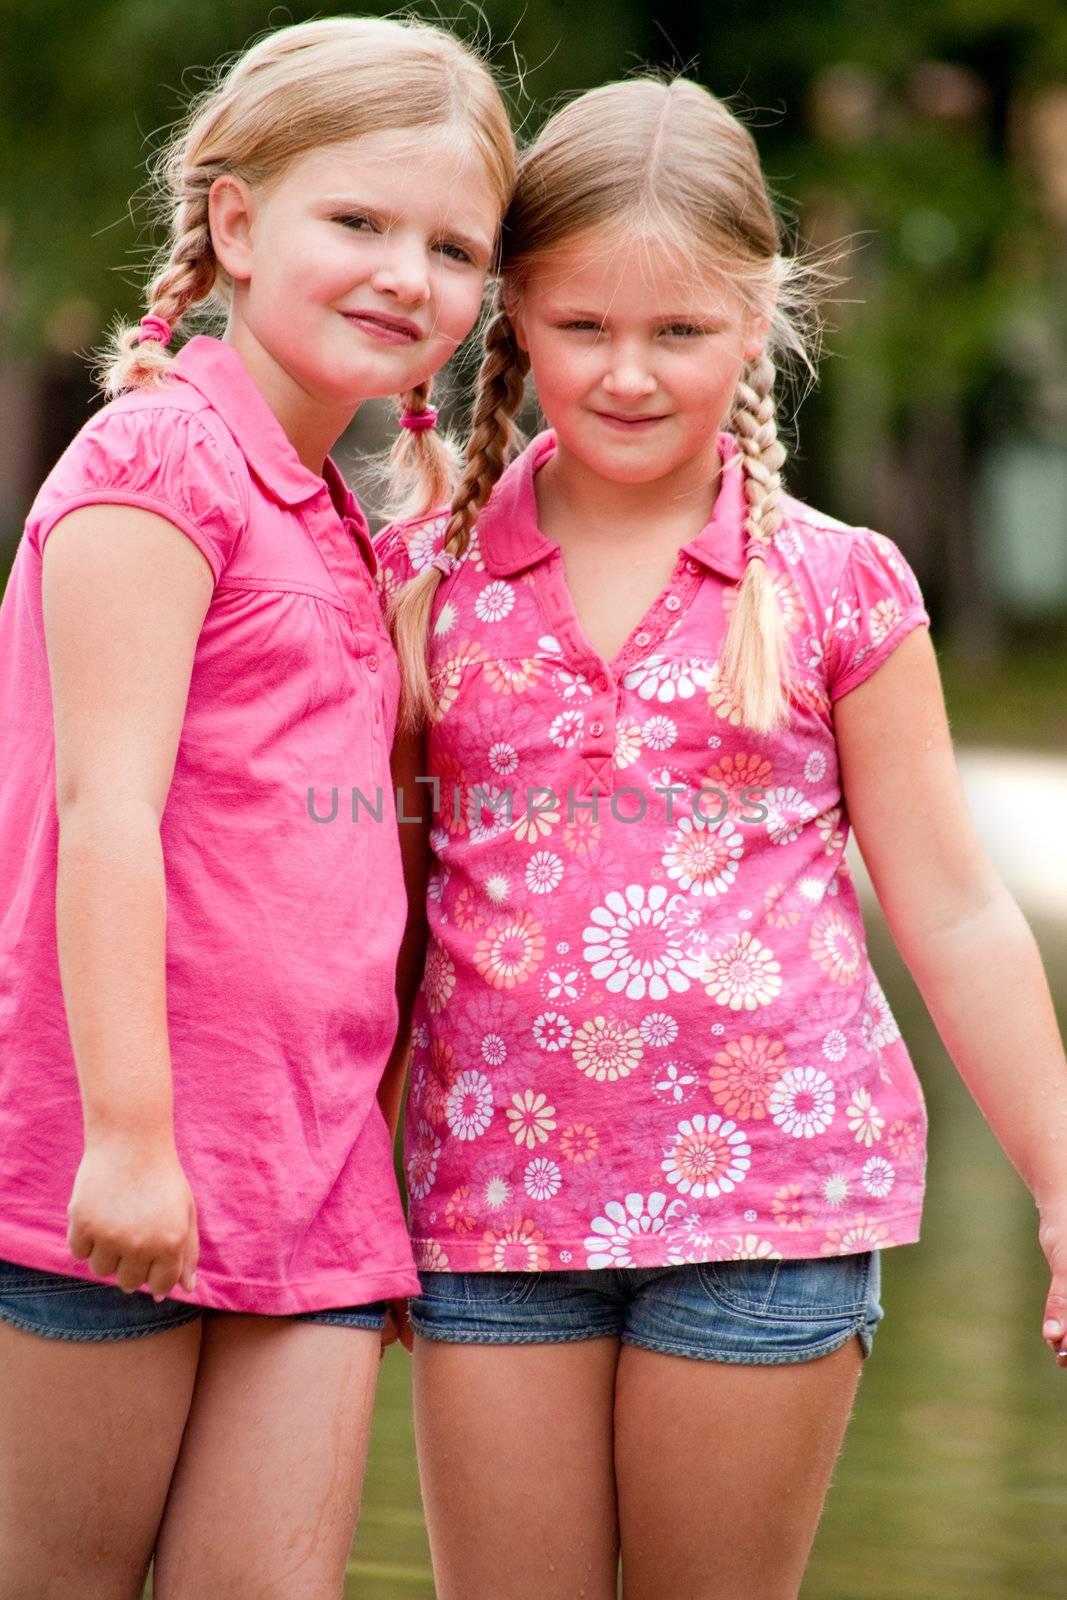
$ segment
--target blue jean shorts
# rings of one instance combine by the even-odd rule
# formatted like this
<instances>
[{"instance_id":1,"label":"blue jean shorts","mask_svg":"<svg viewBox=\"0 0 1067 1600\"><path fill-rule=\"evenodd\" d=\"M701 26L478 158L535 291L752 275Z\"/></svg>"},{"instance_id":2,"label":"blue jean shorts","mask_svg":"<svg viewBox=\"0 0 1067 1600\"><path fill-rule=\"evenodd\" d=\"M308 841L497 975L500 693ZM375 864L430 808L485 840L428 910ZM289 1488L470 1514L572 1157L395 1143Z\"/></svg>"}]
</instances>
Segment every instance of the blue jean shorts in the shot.
<instances>
[{"instance_id":1,"label":"blue jean shorts","mask_svg":"<svg viewBox=\"0 0 1067 1600\"><path fill-rule=\"evenodd\" d=\"M410 1303L414 1331L428 1339L475 1344L558 1343L609 1336L653 1352L740 1364L787 1364L825 1356L858 1334L865 1359L870 1354L874 1332L884 1313L879 1301L881 1270L879 1251L811 1259L742 1259L657 1268L485 1273L429 1272L421 1274L421 1294Z\"/></svg>"},{"instance_id":2,"label":"blue jean shorts","mask_svg":"<svg viewBox=\"0 0 1067 1600\"><path fill-rule=\"evenodd\" d=\"M0 1260L0 1320L23 1330L54 1339L95 1342L137 1338L179 1327L200 1318L227 1314L214 1309L164 1298L158 1303L149 1292L128 1292L101 1280L69 1277ZM295 1320L381 1331L388 1309L381 1301L359 1306L305 1312L274 1320Z\"/></svg>"}]
</instances>

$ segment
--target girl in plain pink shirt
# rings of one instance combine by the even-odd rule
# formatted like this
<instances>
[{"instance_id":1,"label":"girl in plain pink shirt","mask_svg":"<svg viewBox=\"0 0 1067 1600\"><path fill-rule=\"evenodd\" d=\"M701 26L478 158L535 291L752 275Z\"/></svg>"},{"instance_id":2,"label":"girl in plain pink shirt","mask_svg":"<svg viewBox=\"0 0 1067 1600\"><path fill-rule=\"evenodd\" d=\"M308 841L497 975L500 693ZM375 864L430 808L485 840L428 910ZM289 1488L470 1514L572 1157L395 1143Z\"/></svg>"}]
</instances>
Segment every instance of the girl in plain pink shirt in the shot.
<instances>
[{"instance_id":1,"label":"girl in plain pink shirt","mask_svg":"<svg viewBox=\"0 0 1067 1600\"><path fill-rule=\"evenodd\" d=\"M367 524L326 453L367 397L397 395L405 431L397 462L443 482L443 448L428 430L430 378L474 325L514 164L504 105L479 59L433 27L335 18L263 38L196 107L166 161L174 231L141 325L122 334L106 381L114 398L78 435L36 497L0 614L2 811L0 816L0 1566L5 1594L139 1595L154 1551L156 1595L337 1594L352 1540L386 1300L417 1287L392 1168L390 1130L375 1097L396 1035L395 972L405 892L392 810L371 837L330 800L350 785L391 795L389 757L400 679L378 604ZM195 337L171 360L171 329L209 298L226 307L225 338Z\"/></svg>"},{"instance_id":2,"label":"girl in plain pink shirt","mask_svg":"<svg viewBox=\"0 0 1067 1600\"><path fill-rule=\"evenodd\" d=\"M892 930L957 1065L1036 1200L1051 1274L1045 1338L1067 1360L1067 1152L1054 1135L1067 1112L1067 1068L1034 940L978 843L960 792L919 585L891 540L837 523L784 494L773 395L776 354L805 352L795 316L809 296L803 265L785 258L750 133L703 89L683 81L618 83L581 97L551 120L525 155L505 225L501 301L489 329L465 477L448 513L398 525L377 542L414 722L424 715L423 775L435 782L427 960L414 1022L406 1165L422 1293L412 1304L420 1465L440 1600L612 1600L620 1551L626 1600L796 1595L861 1371L879 1321L879 1252L919 1238L926 1117L919 1084L870 962L843 851L854 826ZM503 470L527 367L550 428Z\"/></svg>"}]
</instances>

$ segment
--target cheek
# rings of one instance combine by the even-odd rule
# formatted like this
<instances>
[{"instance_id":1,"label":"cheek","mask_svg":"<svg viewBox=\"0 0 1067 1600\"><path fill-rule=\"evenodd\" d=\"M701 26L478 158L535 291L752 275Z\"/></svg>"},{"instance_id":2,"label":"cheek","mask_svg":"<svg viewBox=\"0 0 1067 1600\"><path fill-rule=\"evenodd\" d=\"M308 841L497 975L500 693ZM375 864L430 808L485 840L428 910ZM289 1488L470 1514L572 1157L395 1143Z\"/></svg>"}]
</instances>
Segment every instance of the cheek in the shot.
<instances>
[{"instance_id":1,"label":"cheek","mask_svg":"<svg viewBox=\"0 0 1067 1600\"><path fill-rule=\"evenodd\" d=\"M484 279L472 274L470 276L445 282L437 291L437 327L439 334L453 342L459 342L470 333L478 319L484 300Z\"/></svg>"}]
</instances>

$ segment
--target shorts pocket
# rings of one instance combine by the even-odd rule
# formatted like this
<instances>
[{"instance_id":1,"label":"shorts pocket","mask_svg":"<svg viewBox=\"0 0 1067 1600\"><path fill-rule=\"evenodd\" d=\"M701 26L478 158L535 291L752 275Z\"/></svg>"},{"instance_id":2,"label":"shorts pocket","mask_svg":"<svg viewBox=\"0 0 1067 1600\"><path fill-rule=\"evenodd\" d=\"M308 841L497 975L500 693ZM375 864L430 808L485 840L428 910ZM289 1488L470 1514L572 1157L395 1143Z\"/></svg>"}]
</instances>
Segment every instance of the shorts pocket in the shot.
<instances>
[{"instance_id":1,"label":"shorts pocket","mask_svg":"<svg viewBox=\"0 0 1067 1600\"><path fill-rule=\"evenodd\" d=\"M509 1272L425 1272L420 1274L422 1296L426 1301L459 1303L467 1305L490 1304L501 1305L518 1305L524 1303L533 1293L538 1277L537 1273Z\"/></svg>"},{"instance_id":2,"label":"shorts pocket","mask_svg":"<svg viewBox=\"0 0 1067 1600\"><path fill-rule=\"evenodd\" d=\"M873 1252L863 1252L851 1255L792 1259L732 1260L697 1264L697 1275L702 1287L712 1300L728 1309L773 1319L852 1318L864 1313L868 1307Z\"/></svg>"}]
</instances>

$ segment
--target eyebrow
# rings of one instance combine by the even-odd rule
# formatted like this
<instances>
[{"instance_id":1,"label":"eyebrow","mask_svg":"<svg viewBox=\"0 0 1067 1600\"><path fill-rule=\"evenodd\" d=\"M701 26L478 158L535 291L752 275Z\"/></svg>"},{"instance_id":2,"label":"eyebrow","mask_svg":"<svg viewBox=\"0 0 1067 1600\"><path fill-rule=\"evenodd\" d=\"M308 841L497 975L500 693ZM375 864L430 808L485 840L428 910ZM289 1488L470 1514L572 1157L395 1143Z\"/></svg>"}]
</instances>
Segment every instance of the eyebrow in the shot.
<instances>
[{"instance_id":1,"label":"eyebrow","mask_svg":"<svg viewBox=\"0 0 1067 1600\"><path fill-rule=\"evenodd\" d=\"M719 319L714 312L683 311L677 310L649 318L649 322L666 323L680 322L701 323L716 323ZM611 314L580 307L549 305L548 310L551 315L601 321Z\"/></svg>"},{"instance_id":2,"label":"eyebrow","mask_svg":"<svg viewBox=\"0 0 1067 1600\"><path fill-rule=\"evenodd\" d=\"M350 195L325 195L322 202L327 208L349 211L357 213L363 212L376 217L386 217L390 214L385 209L366 200L357 199ZM442 226L440 232L451 240L461 245L475 255L483 254L490 256L493 250L493 241L484 236L470 234L461 229Z\"/></svg>"}]
</instances>

